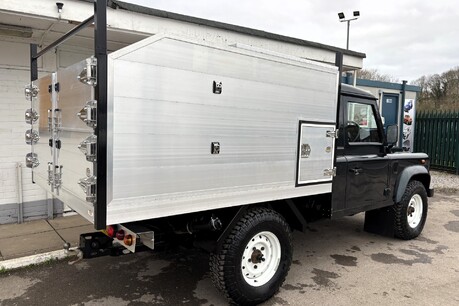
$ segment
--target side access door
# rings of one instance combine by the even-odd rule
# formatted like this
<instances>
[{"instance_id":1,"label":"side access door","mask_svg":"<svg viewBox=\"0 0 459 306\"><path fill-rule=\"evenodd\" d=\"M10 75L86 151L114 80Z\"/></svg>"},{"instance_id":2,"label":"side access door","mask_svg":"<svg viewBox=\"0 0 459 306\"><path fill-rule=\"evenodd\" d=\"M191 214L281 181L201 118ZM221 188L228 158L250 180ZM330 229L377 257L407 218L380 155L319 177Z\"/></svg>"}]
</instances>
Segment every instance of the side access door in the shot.
<instances>
[{"instance_id":1,"label":"side access door","mask_svg":"<svg viewBox=\"0 0 459 306\"><path fill-rule=\"evenodd\" d=\"M341 119L342 125L341 142L342 146L337 149L337 183L341 184L341 194L345 200L341 205L333 205L340 210L339 214L343 215L356 213L385 206L391 203L392 192L389 188L389 160L385 153L383 129L379 113L377 111L376 101L350 96L343 96L341 102Z\"/></svg>"}]
</instances>

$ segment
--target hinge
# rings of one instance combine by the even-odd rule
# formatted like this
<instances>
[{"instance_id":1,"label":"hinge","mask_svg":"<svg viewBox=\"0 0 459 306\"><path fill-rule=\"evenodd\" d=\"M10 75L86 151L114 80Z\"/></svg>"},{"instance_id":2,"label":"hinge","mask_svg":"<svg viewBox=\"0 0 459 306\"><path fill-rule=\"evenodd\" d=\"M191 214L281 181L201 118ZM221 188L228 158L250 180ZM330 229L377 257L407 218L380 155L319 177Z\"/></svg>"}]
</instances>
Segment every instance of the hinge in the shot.
<instances>
[{"instance_id":1,"label":"hinge","mask_svg":"<svg viewBox=\"0 0 459 306\"><path fill-rule=\"evenodd\" d=\"M311 153L311 148L309 144L302 144L301 147L301 158L309 158L309 157Z\"/></svg>"},{"instance_id":2,"label":"hinge","mask_svg":"<svg viewBox=\"0 0 459 306\"><path fill-rule=\"evenodd\" d=\"M78 146L78 147L82 153L83 152L86 156L86 160L92 162L96 161L97 140L97 136L95 135L91 135L81 142Z\"/></svg>"},{"instance_id":3,"label":"hinge","mask_svg":"<svg viewBox=\"0 0 459 306\"><path fill-rule=\"evenodd\" d=\"M77 77L79 81L85 84L92 86L96 86L97 80L97 60L94 56L90 58L86 59L86 66L81 72L78 77Z\"/></svg>"},{"instance_id":4,"label":"hinge","mask_svg":"<svg viewBox=\"0 0 459 306\"><path fill-rule=\"evenodd\" d=\"M86 103L86 104L80 111L77 115L82 121L86 123L86 125L90 127L95 128L97 124L97 101L95 100L91 100Z\"/></svg>"},{"instance_id":5,"label":"hinge","mask_svg":"<svg viewBox=\"0 0 459 306\"><path fill-rule=\"evenodd\" d=\"M86 201L94 203L96 200L96 186L97 178L94 176L90 176L85 178L80 179L78 183L85 193L86 195Z\"/></svg>"},{"instance_id":6,"label":"hinge","mask_svg":"<svg viewBox=\"0 0 459 306\"><path fill-rule=\"evenodd\" d=\"M326 131L326 137L337 138L338 138L338 131L340 130L336 130L334 131Z\"/></svg>"},{"instance_id":7,"label":"hinge","mask_svg":"<svg viewBox=\"0 0 459 306\"><path fill-rule=\"evenodd\" d=\"M336 167L332 167L334 168L324 169L324 176L336 176Z\"/></svg>"}]
</instances>

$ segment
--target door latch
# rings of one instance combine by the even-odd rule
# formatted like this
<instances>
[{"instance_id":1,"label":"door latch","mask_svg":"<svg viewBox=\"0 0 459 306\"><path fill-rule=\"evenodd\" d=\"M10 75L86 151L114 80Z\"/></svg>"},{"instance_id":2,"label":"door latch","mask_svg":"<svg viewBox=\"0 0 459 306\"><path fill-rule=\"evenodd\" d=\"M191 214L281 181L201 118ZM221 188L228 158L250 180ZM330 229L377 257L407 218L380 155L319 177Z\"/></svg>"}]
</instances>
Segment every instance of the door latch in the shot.
<instances>
[{"instance_id":1,"label":"door latch","mask_svg":"<svg viewBox=\"0 0 459 306\"><path fill-rule=\"evenodd\" d=\"M54 115L52 109L48 109L48 130L51 134L53 131L53 130L57 133L58 133L62 125L62 114L60 109L59 108L55 108L57 109L54 109ZM54 122L53 124L53 120L54 118Z\"/></svg>"},{"instance_id":2,"label":"door latch","mask_svg":"<svg viewBox=\"0 0 459 306\"><path fill-rule=\"evenodd\" d=\"M216 94L221 94L222 92L222 82L213 81L213 93Z\"/></svg>"},{"instance_id":3,"label":"door latch","mask_svg":"<svg viewBox=\"0 0 459 306\"><path fill-rule=\"evenodd\" d=\"M48 162L48 185L52 186L51 187L52 192L56 191L57 195L59 195L59 188L61 187L62 183L62 170L63 166L61 165L54 165L52 162Z\"/></svg>"},{"instance_id":4,"label":"door latch","mask_svg":"<svg viewBox=\"0 0 459 306\"><path fill-rule=\"evenodd\" d=\"M353 174L358 175L363 172L363 169L361 168L356 168L358 167L351 169L348 171L355 173Z\"/></svg>"}]
</instances>

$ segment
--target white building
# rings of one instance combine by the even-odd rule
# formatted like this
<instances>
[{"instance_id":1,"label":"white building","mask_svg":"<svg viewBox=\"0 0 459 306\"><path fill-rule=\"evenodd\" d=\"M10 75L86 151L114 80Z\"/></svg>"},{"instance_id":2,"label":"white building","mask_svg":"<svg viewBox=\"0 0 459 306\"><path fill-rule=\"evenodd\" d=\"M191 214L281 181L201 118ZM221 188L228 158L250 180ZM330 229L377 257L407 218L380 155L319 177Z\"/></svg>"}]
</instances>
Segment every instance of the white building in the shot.
<instances>
[{"instance_id":1,"label":"white building","mask_svg":"<svg viewBox=\"0 0 459 306\"><path fill-rule=\"evenodd\" d=\"M44 47L93 14L93 1L60 0L64 5L60 14L54 0L9 0L0 2L0 135L1 139L0 158L0 224L18 222L38 218L50 218L63 212L63 205L38 186L31 183L31 171L24 166L25 156L29 149L24 140L24 133L28 127L24 119L24 112L28 105L24 95L24 87L30 80L30 63L29 44L33 42ZM344 56L344 71L352 71L362 68L365 54L322 44L252 29L138 6L115 0L110 0L107 8L108 30L108 50L113 51L152 35L163 33L178 35L220 44L231 44L238 43L326 63L335 64L335 52L342 52ZM38 63L40 73L45 74L70 65L91 55L93 46L93 31L89 28L81 32L51 53L46 54Z\"/></svg>"}]
</instances>

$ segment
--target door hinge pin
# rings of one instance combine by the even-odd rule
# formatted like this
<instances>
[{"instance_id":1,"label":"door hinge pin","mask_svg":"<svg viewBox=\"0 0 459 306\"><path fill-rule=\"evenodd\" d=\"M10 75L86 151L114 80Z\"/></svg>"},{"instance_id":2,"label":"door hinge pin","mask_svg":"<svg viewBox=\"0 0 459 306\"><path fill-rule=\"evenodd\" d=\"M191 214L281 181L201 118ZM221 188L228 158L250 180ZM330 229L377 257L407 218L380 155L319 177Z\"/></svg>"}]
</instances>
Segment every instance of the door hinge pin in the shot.
<instances>
[{"instance_id":1,"label":"door hinge pin","mask_svg":"<svg viewBox=\"0 0 459 306\"><path fill-rule=\"evenodd\" d=\"M332 167L334 168L324 169L324 176L336 176L336 167Z\"/></svg>"},{"instance_id":2,"label":"door hinge pin","mask_svg":"<svg viewBox=\"0 0 459 306\"><path fill-rule=\"evenodd\" d=\"M86 60L86 65L85 67L77 77L79 81L90 86L91 86L95 87L97 83L97 60L95 57L91 57Z\"/></svg>"},{"instance_id":3,"label":"door hinge pin","mask_svg":"<svg viewBox=\"0 0 459 306\"><path fill-rule=\"evenodd\" d=\"M338 138L338 130L334 130L336 131L326 131L326 137L337 138Z\"/></svg>"},{"instance_id":4,"label":"door hinge pin","mask_svg":"<svg viewBox=\"0 0 459 306\"><path fill-rule=\"evenodd\" d=\"M89 177L83 178L78 181L78 183L85 193L86 195L86 201L89 202L95 203L96 199L96 192L97 180L96 176L91 176Z\"/></svg>"}]
</instances>

